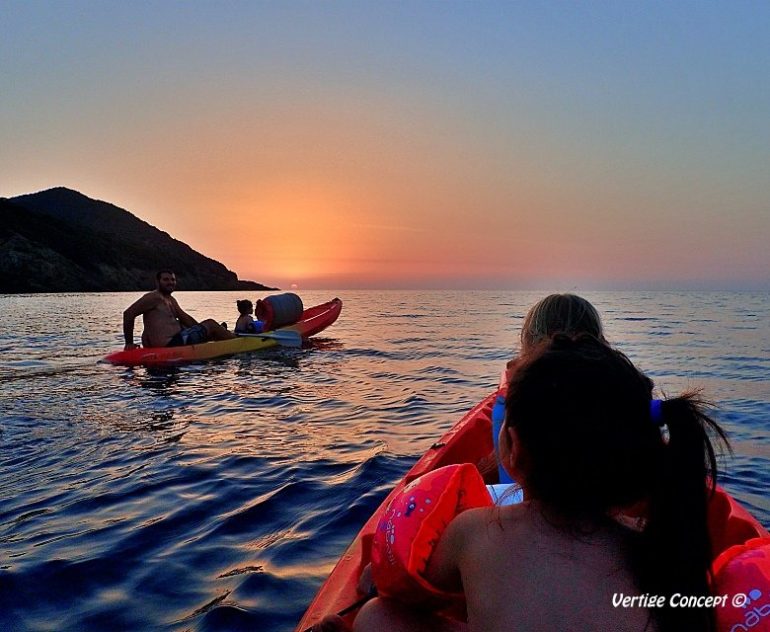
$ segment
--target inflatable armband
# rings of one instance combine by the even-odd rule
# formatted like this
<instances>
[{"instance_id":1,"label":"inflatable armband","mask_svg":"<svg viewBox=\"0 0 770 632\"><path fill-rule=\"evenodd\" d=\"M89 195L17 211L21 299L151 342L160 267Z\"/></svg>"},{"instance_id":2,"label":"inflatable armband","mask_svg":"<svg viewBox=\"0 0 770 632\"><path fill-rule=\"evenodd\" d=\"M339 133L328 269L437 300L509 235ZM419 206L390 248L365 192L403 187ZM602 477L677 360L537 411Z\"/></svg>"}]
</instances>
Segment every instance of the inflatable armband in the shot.
<instances>
[{"instance_id":1,"label":"inflatable armband","mask_svg":"<svg viewBox=\"0 0 770 632\"><path fill-rule=\"evenodd\" d=\"M709 500L708 515L709 532L715 557L735 544L741 544L751 539L769 536L770 534L755 518L722 488L717 487L714 496Z\"/></svg>"},{"instance_id":2,"label":"inflatable armband","mask_svg":"<svg viewBox=\"0 0 770 632\"><path fill-rule=\"evenodd\" d=\"M453 600L461 599L463 595L447 593L430 584L424 576L431 555L440 537L452 519L464 510L474 507L491 506L492 502L478 470L470 463L446 466L427 473L408 484L390 503L380 519L374 537L372 553L372 576L380 596L394 598L403 602L427 604L439 606Z\"/></svg>"},{"instance_id":3,"label":"inflatable armband","mask_svg":"<svg viewBox=\"0 0 770 632\"><path fill-rule=\"evenodd\" d=\"M718 556L713 565L714 580L713 593L716 597L725 596L725 600L716 607L717 629L721 632L735 632L747 630L754 632L770 632L770 537L753 538L743 544L734 545Z\"/></svg>"}]
</instances>

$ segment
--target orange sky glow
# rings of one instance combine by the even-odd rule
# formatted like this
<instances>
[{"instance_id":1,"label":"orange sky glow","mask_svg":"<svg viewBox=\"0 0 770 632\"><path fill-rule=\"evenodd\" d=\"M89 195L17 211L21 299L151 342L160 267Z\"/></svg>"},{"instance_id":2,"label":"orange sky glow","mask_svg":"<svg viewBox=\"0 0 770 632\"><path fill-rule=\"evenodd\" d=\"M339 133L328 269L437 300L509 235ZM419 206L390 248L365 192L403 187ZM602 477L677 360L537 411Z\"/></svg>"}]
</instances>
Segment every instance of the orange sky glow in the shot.
<instances>
[{"instance_id":1,"label":"orange sky glow","mask_svg":"<svg viewBox=\"0 0 770 632\"><path fill-rule=\"evenodd\" d=\"M8 197L62 185L120 206L225 265L243 278L285 288L406 287L635 289L649 287L770 288L770 190L767 186L770 101L761 88L770 59L770 44L754 36L762 23L752 12L705 7L676 8L568 7L557 13L526 6L449 4L441 16L421 5L410 9L372 4L282 7L244 3L225 10L195 3L181 14L171 6L90 8L86 19L19 3L0 11L10 35L0 42L0 69L11 87L0 104L0 195ZM121 38L105 38L110 26L121 23Z\"/></svg>"}]
</instances>

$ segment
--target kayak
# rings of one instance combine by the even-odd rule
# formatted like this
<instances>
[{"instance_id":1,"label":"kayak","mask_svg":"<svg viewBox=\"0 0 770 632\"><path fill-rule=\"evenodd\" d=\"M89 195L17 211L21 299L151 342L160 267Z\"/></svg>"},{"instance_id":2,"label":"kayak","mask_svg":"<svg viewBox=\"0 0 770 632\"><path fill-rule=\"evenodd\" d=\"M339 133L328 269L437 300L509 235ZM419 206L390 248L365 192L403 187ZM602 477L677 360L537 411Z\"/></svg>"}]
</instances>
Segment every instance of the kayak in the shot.
<instances>
[{"instance_id":1,"label":"kayak","mask_svg":"<svg viewBox=\"0 0 770 632\"><path fill-rule=\"evenodd\" d=\"M173 347L141 348L113 352L105 357L104 361L115 365L130 366L142 365L149 366L172 366L184 363L211 359L269 348L281 344L281 340L290 338L293 331L296 337L307 338L324 330L336 321L342 309L342 302L338 297L330 301L304 310L299 320L293 324L277 328L272 331L220 341L212 341L199 344Z\"/></svg>"},{"instance_id":2,"label":"kayak","mask_svg":"<svg viewBox=\"0 0 770 632\"><path fill-rule=\"evenodd\" d=\"M326 615L338 614L351 626L359 609L368 598L357 592L358 581L362 571L371 560L371 546L379 520L392 500L410 482L426 473L447 465L466 463L476 464L486 459L493 449L492 428L493 409L501 391L496 391L484 399L458 421L454 426L432 445L388 495L378 508L363 526L319 590L296 628L296 632L305 632ZM709 525L715 557L734 544L741 544L751 539L770 535L767 530L726 492L719 487L709 506Z\"/></svg>"},{"instance_id":3,"label":"kayak","mask_svg":"<svg viewBox=\"0 0 770 632\"><path fill-rule=\"evenodd\" d=\"M392 499L411 481L428 472L447 465L466 462L475 463L490 453L493 448L491 422L492 408L498 393L493 393L480 402L453 427L431 446L389 494L375 512L364 525L318 592L297 627L296 632L303 632L329 614L346 613L341 615L350 626L354 620L361 596L357 591L358 580L363 569L370 561L371 545L379 519ZM344 612L353 606L353 611Z\"/></svg>"}]
</instances>

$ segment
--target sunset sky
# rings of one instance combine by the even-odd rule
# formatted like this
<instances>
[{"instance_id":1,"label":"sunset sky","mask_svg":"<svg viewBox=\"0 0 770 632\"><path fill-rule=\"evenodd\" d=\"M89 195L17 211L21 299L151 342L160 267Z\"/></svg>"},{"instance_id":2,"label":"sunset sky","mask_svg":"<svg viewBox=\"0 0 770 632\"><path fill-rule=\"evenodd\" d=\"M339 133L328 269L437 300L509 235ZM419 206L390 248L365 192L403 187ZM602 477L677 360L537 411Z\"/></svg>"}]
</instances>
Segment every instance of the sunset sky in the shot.
<instances>
[{"instance_id":1,"label":"sunset sky","mask_svg":"<svg viewBox=\"0 0 770 632\"><path fill-rule=\"evenodd\" d=\"M629 2L228 1L98 2L3 0L0 4L0 196L9 197L62 185L116 204L222 263L243 278L283 287L318 288L478 288L621 289L654 288L770 289L770 3L741 1Z\"/></svg>"}]
</instances>

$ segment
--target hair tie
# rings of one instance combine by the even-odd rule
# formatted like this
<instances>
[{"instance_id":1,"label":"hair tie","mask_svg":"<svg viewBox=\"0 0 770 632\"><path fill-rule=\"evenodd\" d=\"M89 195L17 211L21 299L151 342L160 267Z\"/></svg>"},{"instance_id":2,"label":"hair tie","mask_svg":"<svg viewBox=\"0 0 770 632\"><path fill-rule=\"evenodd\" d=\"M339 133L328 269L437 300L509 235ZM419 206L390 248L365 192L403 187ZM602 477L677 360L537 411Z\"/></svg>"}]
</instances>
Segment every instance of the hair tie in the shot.
<instances>
[{"instance_id":1,"label":"hair tie","mask_svg":"<svg viewBox=\"0 0 770 632\"><path fill-rule=\"evenodd\" d=\"M650 403L650 413L651 419L654 424L659 427L664 424L663 419L662 400L656 399L652 399Z\"/></svg>"},{"instance_id":2,"label":"hair tie","mask_svg":"<svg viewBox=\"0 0 770 632\"><path fill-rule=\"evenodd\" d=\"M663 419L662 400L656 399L652 399L650 403L650 416L653 424L659 428L663 443L667 445L670 440L670 433L667 425Z\"/></svg>"}]
</instances>

